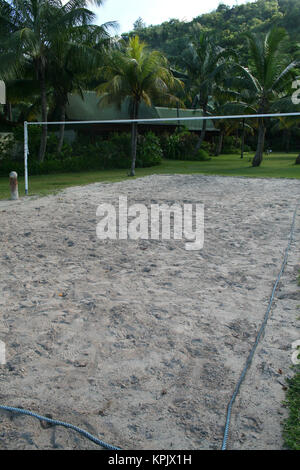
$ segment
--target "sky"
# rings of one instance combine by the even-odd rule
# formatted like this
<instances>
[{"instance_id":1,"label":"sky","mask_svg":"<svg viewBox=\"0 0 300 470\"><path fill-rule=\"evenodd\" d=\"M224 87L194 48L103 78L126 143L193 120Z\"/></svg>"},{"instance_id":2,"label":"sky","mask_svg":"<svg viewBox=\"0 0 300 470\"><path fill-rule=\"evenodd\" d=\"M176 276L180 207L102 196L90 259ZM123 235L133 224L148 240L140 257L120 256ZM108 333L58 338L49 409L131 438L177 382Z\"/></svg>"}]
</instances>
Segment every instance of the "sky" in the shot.
<instances>
[{"instance_id":1,"label":"sky","mask_svg":"<svg viewBox=\"0 0 300 470\"><path fill-rule=\"evenodd\" d=\"M222 3L231 6L246 3L253 0L166 0L104 0L102 6L97 8L92 8L97 14L97 23L102 24L109 21L117 21L120 27L118 33L128 32L133 29L133 24L140 16L147 25L153 24L154 25L159 24L172 18L189 21L200 14L209 12L215 10L221 2Z\"/></svg>"}]
</instances>

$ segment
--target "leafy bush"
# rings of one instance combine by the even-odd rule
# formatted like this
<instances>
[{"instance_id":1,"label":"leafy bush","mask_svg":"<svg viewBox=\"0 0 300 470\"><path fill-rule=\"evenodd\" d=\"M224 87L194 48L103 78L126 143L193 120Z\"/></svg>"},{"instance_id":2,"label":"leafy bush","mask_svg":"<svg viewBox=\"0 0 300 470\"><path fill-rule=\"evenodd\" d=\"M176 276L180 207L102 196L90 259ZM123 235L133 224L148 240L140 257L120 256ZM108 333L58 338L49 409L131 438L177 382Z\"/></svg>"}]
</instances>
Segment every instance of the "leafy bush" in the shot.
<instances>
[{"instance_id":1,"label":"leafy bush","mask_svg":"<svg viewBox=\"0 0 300 470\"><path fill-rule=\"evenodd\" d=\"M41 135L42 130L41 126L28 126L28 138L29 154L31 159L37 160L39 152ZM58 135L49 132L47 139L47 153L44 160L52 159L56 159L56 151L58 143ZM20 144L20 152L14 157L19 158L23 158L24 127L22 126L16 126L13 130L14 141Z\"/></svg>"},{"instance_id":2,"label":"leafy bush","mask_svg":"<svg viewBox=\"0 0 300 470\"><path fill-rule=\"evenodd\" d=\"M211 155L215 154L214 153L214 147L213 143L207 141L203 141L201 147L201 149L207 151L205 152Z\"/></svg>"},{"instance_id":3,"label":"leafy bush","mask_svg":"<svg viewBox=\"0 0 300 470\"><path fill-rule=\"evenodd\" d=\"M98 138L94 143L90 144L76 145L76 152L83 157L84 155L88 162L90 155L97 155L99 162L100 169L107 169L118 168L125 169L130 168L131 162L131 135L128 133L114 133L107 139ZM139 135L138 140L136 164L136 167L148 167L160 164L162 160L162 152L159 140L151 131L144 135Z\"/></svg>"},{"instance_id":4,"label":"leafy bush","mask_svg":"<svg viewBox=\"0 0 300 470\"><path fill-rule=\"evenodd\" d=\"M236 138L232 136L225 136L224 139L222 151L222 154L235 154L240 152L241 148L241 140Z\"/></svg>"},{"instance_id":5,"label":"leafy bush","mask_svg":"<svg viewBox=\"0 0 300 470\"><path fill-rule=\"evenodd\" d=\"M195 154L195 147L197 143L198 139L197 135L188 131L184 130L175 133L169 136L164 135L161 139L161 143L163 151L163 156L168 159L181 160L192 160L203 161L209 159L209 155L207 151L203 147ZM208 149L207 143L203 142Z\"/></svg>"},{"instance_id":6,"label":"leafy bush","mask_svg":"<svg viewBox=\"0 0 300 470\"><path fill-rule=\"evenodd\" d=\"M210 160L209 154L203 149L201 149L203 148L199 149L196 155L197 159L196 157L195 160L200 161L205 161Z\"/></svg>"},{"instance_id":7,"label":"leafy bush","mask_svg":"<svg viewBox=\"0 0 300 470\"><path fill-rule=\"evenodd\" d=\"M28 162L29 174L33 175L66 172L76 172L92 170L100 170L117 168L122 169L129 169L131 164L131 137L129 133L113 134L107 139L99 137L91 144L90 139L79 137L72 146L68 144L64 144L61 154L58 154L56 150L58 141L55 134L49 134L47 145L47 151L44 162L40 162L37 160L39 145L40 132L37 132L35 126L29 129L34 129L33 134L29 136L30 150ZM153 133L150 132L143 136L139 136L137 154L136 167L147 167L160 164L162 159L162 152L159 140ZM0 160L0 175L7 176L10 171L14 170L20 175L24 175L24 171L23 154L16 159L6 157ZM20 139L24 137L18 129L16 136Z\"/></svg>"},{"instance_id":8,"label":"leafy bush","mask_svg":"<svg viewBox=\"0 0 300 470\"><path fill-rule=\"evenodd\" d=\"M252 152L252 149L249 145L245 144L244 145L244 152Z\"/></svg>"},{"instance_id":9,"label":"leafy bush","mask_svg":"<svg viewBox=\"0 0 300 470\"><path fill-rule=\"evenodd\" d=\"M4 133L0 135L0 158L3 157L7 156L10 152L11 147L12 149L13 137L12 133Z\"/></svg>"},{"instance_id":10,"label":"leafy bush","mask_svg":"<svg viewBox=\"0 0 300 470\"><path fill-rule=\"evenodd\" d=\"M147 134L139 136L136 165L138 167L148 167L160 164L163 156L163 152L161 147L159 138L152 132L148 132Z\"/></svg>"}]
</instances>

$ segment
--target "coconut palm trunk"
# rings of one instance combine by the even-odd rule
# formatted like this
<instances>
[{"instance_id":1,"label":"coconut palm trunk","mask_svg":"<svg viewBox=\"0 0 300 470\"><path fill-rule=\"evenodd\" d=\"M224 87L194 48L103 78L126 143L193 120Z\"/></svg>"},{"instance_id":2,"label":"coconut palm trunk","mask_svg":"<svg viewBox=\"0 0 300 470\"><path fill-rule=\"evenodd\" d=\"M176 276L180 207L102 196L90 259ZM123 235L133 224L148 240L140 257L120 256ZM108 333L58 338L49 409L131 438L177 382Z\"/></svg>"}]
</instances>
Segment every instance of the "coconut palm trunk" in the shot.
<instances>
[{"instance_id":1,"label":"coconut palm trunk","mask_svg":"<svg viewBox=\"0 0 300 470\"><path fill-rule=\"evenodd\" d=\"M65 127L66 108L65 104L62 104L61 106L60 121L61 122L59 130L59 137L58 142L57 151L59 154L61 153L64 141Z\"/></svg>"},{"instance_id":2,"label":"coconut palm trunk","mask_svg":"<svg viewBox=\"0 0 300 470\"><path fill-rule=\"evenodd\" d=\"M223 146L224 136L224 131L222 130L219 135L218 138L217 145L215 153L215 156L219 156L221 154Z\"/></svg>"},{"instance_id":3,"label":"coconut palm trunk","mask_svg":"<svg viewBox=\"0 0 300 470\"><path fill-rule=\"evenodd\" d=\"M198 152L202 145L205 138L207 126L207 121L206 119L202 121L203 123L201 132L200 137L195 147L195 153ZM207 116L206 107L203 107L203 117Z\"/></svg>"},{"instance_id":4,"label":"coconut palm trunk","mask_svg":"<svg viewBox=\"0 0 300 470\"><path fill-rule=\"evenodd\" d=\"M7 119L7 120L11 122L12 120L12 106L10 102L8 100L7 103L5 106L5 115Z\"/></svg>"},{"instance_id":5,"label":"coconut palm trunk","mask_svg":"<svg viewBox=\"0 0 300 470\"><path fill-rule=\"evenodd\" d=\"M131 159L132 157L131 165L130 176L135 176L135 169L136 161L137 147L138 127L137 123L133 122L131 126ZM137 119L138 113L139 103L136 99L133 104L132 120L133 119Z\"/></svg>"},{"instance_id":6,"label":"coconut palm trunk","mask_svg":"<svg viewBox=\"0 0 300 470\"><path fill-rule=\"evenodd\" d=\"M264 146L265 140L265 136L266 130L263 119L261 119L259 124L258 137L258 141L257 146L256 153L253 159L252 164L253 167L257 167L261 164L263 157Z\"/></svg>"},{"instance_id":7,"label":"coconut palm trunk","mask_svg":"<svg viewBox=\"0 0 300 470\"><path fill-rule=\"evenodd\" d=\"M290 151L291 134L291 130L289 129L287 129L285 135L286 133L286 152L289 153Z\"/></svg>"}]
</instances>

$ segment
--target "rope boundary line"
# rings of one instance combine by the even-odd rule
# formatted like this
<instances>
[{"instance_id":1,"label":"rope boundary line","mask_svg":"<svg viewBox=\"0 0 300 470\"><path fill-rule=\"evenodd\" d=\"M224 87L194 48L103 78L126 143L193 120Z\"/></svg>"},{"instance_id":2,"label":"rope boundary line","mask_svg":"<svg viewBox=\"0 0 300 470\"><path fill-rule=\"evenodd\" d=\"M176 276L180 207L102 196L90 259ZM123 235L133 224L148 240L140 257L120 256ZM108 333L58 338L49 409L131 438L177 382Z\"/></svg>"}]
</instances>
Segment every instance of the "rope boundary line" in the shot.
<instances>
[{"instance_id":1,"label":"rope boundary line","mask_svg":"<svg viewBox=\"0 0 300 470\"><path fill-rule=\"evenodd\" d=\"M282 263L280 271L276 279L270 298L266 312L263 321L259 330L257 334L255 342L249 354L245 364L231 398L227 407L226 419L224 432L222 446L221 450L227 450L227 445L229 429L231 418L231 414L233 405L238 394L241 386L245 378L247 372L250 366L258 345L261 337L264 331L268 321L270 312L272 307L274 298L278 285L287 263L289 251L293 240L295 225L296 217L300 201L296 205L294 212L289 236L288 240L288 244L286 249L284 259Z\"/></svg>"},{"instance_id":2,"label":"rope boundary line","mask_svg":"<svg viewBox=\"0 0 300 470\"><path fill-rule=\"evenodd\" d=\"M41 421L44 421L55 426L61 426L75 431L90 440L96 444L105 448L108 450L121 450L121 449L112 445L108 444L94 436L88 432L72 424L50 418L40 415L29 410L4 405L0 405L0 410L17 413L30 416L35 418Z\"/></svg>"}]
</instances>

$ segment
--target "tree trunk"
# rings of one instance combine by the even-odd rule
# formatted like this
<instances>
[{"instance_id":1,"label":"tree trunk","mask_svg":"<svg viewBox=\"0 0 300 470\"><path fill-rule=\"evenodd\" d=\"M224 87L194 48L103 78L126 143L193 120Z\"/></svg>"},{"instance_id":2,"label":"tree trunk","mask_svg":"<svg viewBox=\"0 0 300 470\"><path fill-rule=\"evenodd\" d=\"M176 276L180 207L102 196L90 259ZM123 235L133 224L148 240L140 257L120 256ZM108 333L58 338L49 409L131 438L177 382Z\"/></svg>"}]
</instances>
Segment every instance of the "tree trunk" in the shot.
<instances>
[{"instance_id":1,"label":"tree trunk","mask_svg":"<svg viewBox=\"0 0 300 470\"><path fill-rule=\"evenodd\" d=\"M201 147L205 137L206 133L207 124L207 120L203 120L202 122L203 122L201 134L199 139L195 147L195 153L197 153ZM206 107L204 107L203 110L203 117L207 116L206 115Z\"/></svg>"},{"instance_id":2,"label":"tree trunk","mask_svg":"<svg viewBox=\"0 0 300 470\"><path fill-rule=\"evenodd\" d=\"M7 101L7 104L5 106L5 111L6 119L11 122L13 120L12 117L12 107L11 103Z\"/></svg>"},{"instance_id":3,"label":"tree trunk","mask_svg":"<svg viewBox=\"0 0 300 470\"><path fill-rule=\"evenodd\" d=\"M61 104L61 111L60 120L62 124L60 124L59 135L59 139L58 143L57 152L60 154L62 150L64 140L65 126L65 122L64 124L65 118L65 112L66 108L64 103L62 106Z\"/></svg>"},{"instance_id":4,"label":"tree trunk","mask_svg":"<svg viewBox=\"0 0 300 470\"><path fill-rule=\"evenodd\" d=\"M135 176L136 152L137 154L137 140L138 134L137 123L132 123L131 138L131 153L132 161L131 165L130 176ZM133 105L133 114L132 112L133 119L137 119L139 103L136 100Z\"/></svg>"},{"instance_id":5,"label":"tree trunk","mask_svg":"<svg viewBox=\"0 0 300 470\"><path fill-rule=\"evenodd\" d=\"M39 78L40 76L41 97L42 119L43 122L47 122L47 100L46 89L45 70L43 65L40 66L40 71ZM41 137L39 153L38 158L39 161L42 162L44 161L47 143L47 125L43 125L42 128L42 133Z\"/></svg>"},{"instance_id":6,"label":"tree trunk","mask_svg":"<svg viewBox=\"0 0 300 470\"><path fill-rule=\"evenodd\" d=\"M257 148L256 153L253 159L252 164L253 167L259 167L263 159L263 155L265 138L266 129L264 125L263 119L261 119L259 124L258 139Z\"/></svg>"},{"instance_id":7,"label":"tree trunk","mask_svg":"<svg viewBox=\"0 0 300 470\"><path fill-rule=\"evenodd\" d=\"M223 146L224 135L224 131L221 131L219 135L219 136L216 149L215 154L215 156L219 156L221 154Z\"/></svg>"},{"instance_id":8,"label":"tree trunk","mask_svg":"<svg viewBox=\"0 0 300 470\"><path fill-rule=\"evenodd\" d=\"M286 152L289 153L290 151L290 145L291 135L291 131L292 130L288 129L286 131Z\"/></svg>"},{"instance_id":9,"label":"tree trunk","mask_svg":"<svg viewBox=\"0 0 300 470\"><path fill-rule=\"evenodd\" d=\"M242 135L241 138L241 159L243 159L244 155L245 136L245 119L243 119Z\"/></svg>"}]
</instances>

